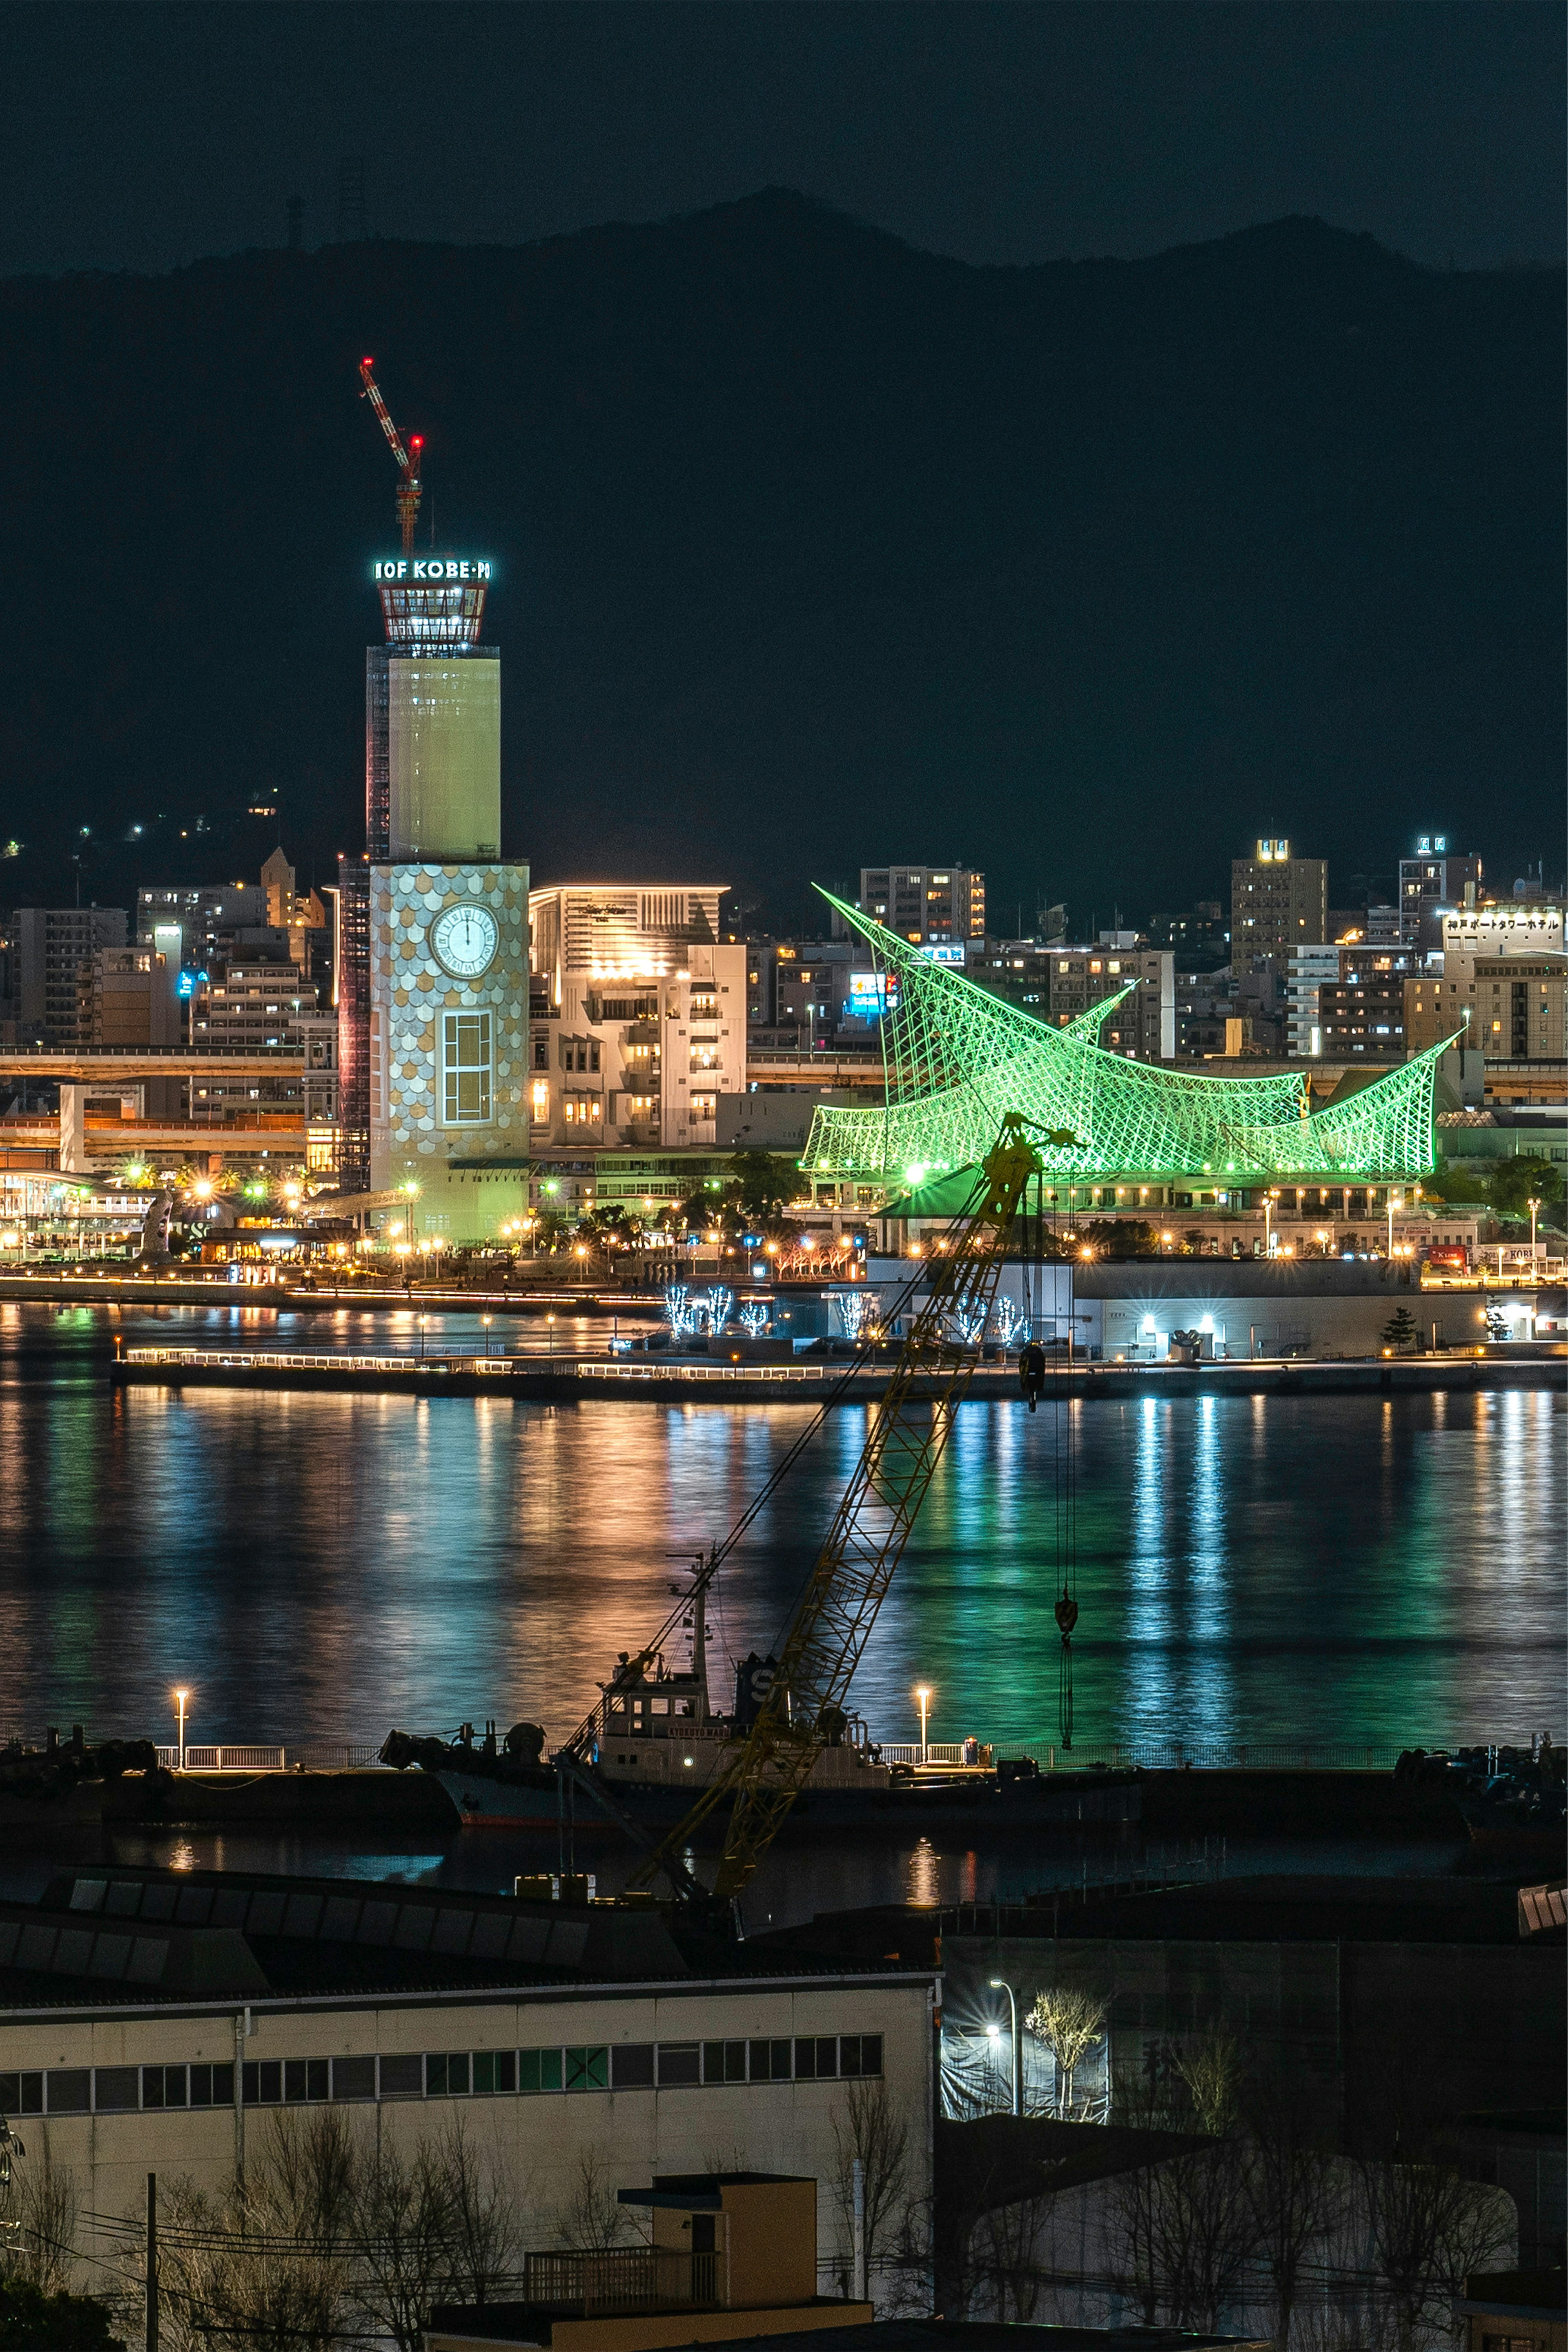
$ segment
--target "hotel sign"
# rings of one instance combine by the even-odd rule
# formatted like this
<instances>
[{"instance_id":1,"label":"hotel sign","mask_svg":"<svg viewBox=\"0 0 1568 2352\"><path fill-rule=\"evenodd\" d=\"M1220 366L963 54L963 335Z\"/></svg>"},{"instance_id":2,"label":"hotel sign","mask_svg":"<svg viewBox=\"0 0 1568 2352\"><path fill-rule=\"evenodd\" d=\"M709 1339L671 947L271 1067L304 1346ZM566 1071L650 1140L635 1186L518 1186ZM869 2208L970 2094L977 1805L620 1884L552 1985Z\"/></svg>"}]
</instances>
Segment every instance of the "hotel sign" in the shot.
<instances>
[{"instance_id":1,"label":"hotel sign","mask_svg":"<svg viewBox=\"0 0 1568 2352\"><path fill-rule=\"evenodd\" d=\"M374 562L372 574L378 583L412 582L427 583L488 583L492 577L492 563L489 560L409 556Z\"/></svg>"}]
</instances>

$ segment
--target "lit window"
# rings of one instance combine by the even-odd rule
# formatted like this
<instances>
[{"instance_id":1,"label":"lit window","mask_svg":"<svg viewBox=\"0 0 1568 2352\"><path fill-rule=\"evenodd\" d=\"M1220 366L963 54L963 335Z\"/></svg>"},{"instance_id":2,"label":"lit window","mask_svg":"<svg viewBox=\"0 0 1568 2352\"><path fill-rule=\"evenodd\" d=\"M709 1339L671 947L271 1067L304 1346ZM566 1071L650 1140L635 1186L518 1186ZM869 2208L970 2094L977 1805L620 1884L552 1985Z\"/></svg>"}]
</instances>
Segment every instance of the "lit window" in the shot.
<instances>
[{"instance_id":1,"label":"lit window","mask_svg":"<svg viewBox=\"0 0 1568 2352\"><path fill-rule=\"evenodd\" d=\"M488 1011L446 1013L443 1016L444 1118L447 1125L488 1124L491 1118L491 1080L492 1066L491 1015Z\"/></svg>"},{"instance_id":2,"label":"lit window","mask_svg":"<svg viewBox=\"0 0 1568 2352\"><path fill-rule=\"evenodd\" d=\"M531 1118L533 1125L548 1124L550 1116L550 1091L548 1079L534 1079L531 1087Z\"/></svg>"}]
</instances>

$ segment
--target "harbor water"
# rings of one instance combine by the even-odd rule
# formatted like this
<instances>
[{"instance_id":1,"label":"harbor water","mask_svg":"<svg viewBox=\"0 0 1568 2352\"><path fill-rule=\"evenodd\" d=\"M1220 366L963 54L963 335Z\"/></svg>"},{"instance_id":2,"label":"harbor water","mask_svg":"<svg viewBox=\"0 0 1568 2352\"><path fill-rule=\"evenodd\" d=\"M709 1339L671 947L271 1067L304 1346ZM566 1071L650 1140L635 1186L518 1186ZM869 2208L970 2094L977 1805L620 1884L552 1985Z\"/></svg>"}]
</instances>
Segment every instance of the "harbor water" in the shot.
<instances>
[{"instance_id":1,"label":"harbor water","mask_svg":"<svg viewBox=\"0 0 1568 2352\"><path fill-rule=\"evenodd\" d=\"M807 1406L525 1405L510 1400L110 1389L112 1344L414 1346L414 1317L275 1313L263 1307L142 1311L36 1304L0 1307L0 1726L172 1737L171 1687L190 1688L189 1737L202 1741L378 1739L388 1727L447 1731L463 1719L535 1720L560 1738L595 1699L595 1681L664 1620L680 1563L726 1532L800 1432ZM1075 1672L1078 1745L1292 1743L1319 1749L1561 1735L1565 1535L1561 1392L1458 1391L1417 1397L1136 1397L1028 1413L1021 1403L964 1407L856 1682L855 1705L884 1739L917 1737L913 1686L931 1686L931 1738L1042 1747L1058 1740L1058 1497L1066 1415L1073 1417L1077 1499ZM774 1644L864 1435L863 1408L837 1412L718 1580L710 1667L720 1697L734 1658ZM482 1347L478 1317L430 1316L426 1345ZM605 1328L562 1314L552 1336L563 1349L604 1346Z\"/></svg>"}]
</instances>

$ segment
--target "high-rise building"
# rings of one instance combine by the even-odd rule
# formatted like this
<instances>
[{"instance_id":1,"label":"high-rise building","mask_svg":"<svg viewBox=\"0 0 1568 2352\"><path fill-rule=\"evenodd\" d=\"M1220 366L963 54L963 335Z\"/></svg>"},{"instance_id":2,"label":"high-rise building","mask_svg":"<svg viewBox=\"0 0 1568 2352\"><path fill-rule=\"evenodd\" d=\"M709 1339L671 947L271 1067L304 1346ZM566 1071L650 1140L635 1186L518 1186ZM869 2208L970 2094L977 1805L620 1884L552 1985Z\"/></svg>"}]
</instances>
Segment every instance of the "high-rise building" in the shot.
<instances>
[{"instance_id":1,"label":"high-rise building","mask_svg":"<svg viewBox=\"0 0 1568 2352\"><path fill-rule=\"evenodd\" d=\"M1475 852L1463 856L1450 853L1445 835L1418 836L1414 855L1400 859L1398 908L1400 943L1408 946L1436 945L1436 938L1424 941L1421 935L1424 918L1430 922L1445 908L1453 908L1464 902L1468 884L1472 902L1479 893L1482 877L1482 859Z\"/></svg>"},{"instance_id":2,"label":"high-rise building","mask_svg":"<svg viewBox=\"0 0 1568 2352\"><path fill-rule=\"evenodd\" d=\"M500 859L500 653L479 642L490 564L481 560L431 555L386 560L374 565L386 642L366 655L366 938L363 972L348 952L339 977L340 1084L346 1120L363 1087L371 1191L405 1191L413 1205L406 1222L423 1240L478 1241L527 1203L528 1117L523 1096L528 1048L529 946L527 866ZM356 907L351 899L352 863L340 869L339 938L346 950Z\"/></svg>"},{"instance_id":3,"label":"high-rise building","mask_svg":"<svg viewBox=\"0 0 1568 2352\"><path fill-rule=\"evenodd\" d=\"M82 1034L81 973L100 949L125 947L128 920L125 909L92 907L86 908L18 908L12 926L18 1032L24 1040L72 1048L91 1042Z\"/></svg>"},{"instance_id":4,"label":"high-rise building","mask_svg":"<svg viewBox=\"0 0 1568 2352\"><path fill-rule=\"evenodd\" d=\"M1294 856L1288 839L1258 839L1253 856L1232 861L1231 961L1233 972L1238 975L1272 958L1282 969L1290 949L1324 943L1328 934L1327 864L1323 859Z\"/></svg>"},{"instance_id":5,"label":"high-rise building","mask_svg":"<svg viewBox=\"0 0 1568 2352\"><path fill-rule=\"evenodd\" d=\"M984 940L985 933L985 888L984 873L957 866L895 866L860 869L859 909L913 944L942 944ZM844 936L842 919L835 917L835 936Z\"/></svg>"}]
</instances>

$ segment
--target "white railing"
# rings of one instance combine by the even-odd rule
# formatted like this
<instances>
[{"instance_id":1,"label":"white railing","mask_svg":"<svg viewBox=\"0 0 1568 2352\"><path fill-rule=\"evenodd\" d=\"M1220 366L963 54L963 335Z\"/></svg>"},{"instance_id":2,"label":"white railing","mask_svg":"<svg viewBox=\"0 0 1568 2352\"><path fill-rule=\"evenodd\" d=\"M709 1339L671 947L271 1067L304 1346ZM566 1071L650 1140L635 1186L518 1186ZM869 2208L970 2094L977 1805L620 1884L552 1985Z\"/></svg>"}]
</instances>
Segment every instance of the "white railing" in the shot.
<instances>
[{"instance_id":1,"label":"white railing","mask_svg":"<svg viewBox=\"0 0 1568 2352\"><path fill-rule=\"evenodd\" d=\"M132 1348L124 1349L124 1361L141 1364L223 1368L351 1369L356 1370L410 1372L443 1370L508 1375L521 1360L510 1358L462 1358L413 1355L374 1356L336 1351L303 1353L268 1349L235 1352L179 1349Z\"/></svg>"},{"instance_id":2,"label":"white railing","mask_svg":"<svg viewBox=\"0 0 1568 2352\"><path fill-rule=\"evenodd\" d=\"M570 1367L581 1377L640 1380L672 1377L688 1381L767 1381L791 1382L822 1380L826 1374L822 1366L790 1366L758 1364L698 1365L652 1362L639 1364L580 1360Z\"/></svg>"},{"instance_id":3,"label":"white railing","mask_svg":"<svg viewBox=\"0 0 1568 2352\"><path fill-rule=\"evenodd\" d=\"M178 1745L160 1746L155 1750L160 1765L170 1770L183 1769L188 1772L283 1771L296 1769L322 1771L365 1769L378 1763L379 1746L372 1743L285 1745L201 1745L186 1742L183 1761Z\"/></svg>"}]
</instances>

